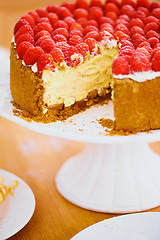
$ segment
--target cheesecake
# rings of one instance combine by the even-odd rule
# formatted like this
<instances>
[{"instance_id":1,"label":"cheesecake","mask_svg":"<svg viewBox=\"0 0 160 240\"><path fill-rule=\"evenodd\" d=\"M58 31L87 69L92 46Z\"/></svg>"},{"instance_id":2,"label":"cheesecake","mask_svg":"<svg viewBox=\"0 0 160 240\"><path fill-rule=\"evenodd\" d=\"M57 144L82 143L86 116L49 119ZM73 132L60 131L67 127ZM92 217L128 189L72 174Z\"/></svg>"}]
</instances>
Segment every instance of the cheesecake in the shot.
<instances>
[{"instance_id":1,"label":"cheesecake","mask_svg":"<svg viewBox=\"0 0 160 240\"><path fill-rule=\"evenodd\" d=\"M117 131L121 130L129 132L146 131L160 128L160 115L159 111L160 105L159 97L160 73L160 64L159 60L160 52L159 34L160 20L160 4L157 2L151 2L147 0L137 0L137 2L130 0L109 0L103 3L99 0L92 0L88 2L85 0L77 0L75 3L71 2L64 2L61 6L53 5L30 12L22 16L15 25L14 30L14 36L11 44L10 67L10 87L14 105L18 109L20 109L22 115L34 121L47 123L59 120L64 120L71 116L80 112L95 104L104 102L107 99L111 98L113 102L115 122L114 127Z\"/></svg>"}]
</instances>

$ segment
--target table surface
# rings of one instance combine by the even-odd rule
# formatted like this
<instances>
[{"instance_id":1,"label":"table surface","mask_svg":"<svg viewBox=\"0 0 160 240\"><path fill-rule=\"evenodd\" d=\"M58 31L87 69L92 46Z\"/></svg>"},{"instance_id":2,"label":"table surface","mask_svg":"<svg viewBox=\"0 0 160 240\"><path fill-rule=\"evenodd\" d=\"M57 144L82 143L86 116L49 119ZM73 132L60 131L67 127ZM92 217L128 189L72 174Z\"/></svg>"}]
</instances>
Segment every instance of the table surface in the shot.
<instances>
[{"instance_id":1,"label":"table surface","mask_svg":"<svg viewBox=\"0 0 160 240\"><path fill-rule=\"evenodd\" d=\"M33 216L27 225L19 232L9 239L13 240L18 239L28 240L51 239L55 240L62 239L68 240L83 229L99 221L110 218L118 215L106 213L100 213L86 210L72 204L63 198L56 189L55 182L55 177L62 164L70 157L84 149L86 143L75 142L47 136L37 133L20 126L1 117L0 118L0 168L14 173L28 183L34 193L36 201L36 208ZM0 34L0 46L8 48L12 37L13 28L15 23L21 16L29 11L34 10L40 7L45 7L51 3L51 1L43 0L32 0L23 1L17 0L13 1L9 0L6 1L0 0ZM160 154L160 143L151 143L150 146L154 151ZM160 207L158 207L148 211L156 211L160 212ZM53 2L59 4L63 1L57 1Z\"/></svg>"}]
</instances>

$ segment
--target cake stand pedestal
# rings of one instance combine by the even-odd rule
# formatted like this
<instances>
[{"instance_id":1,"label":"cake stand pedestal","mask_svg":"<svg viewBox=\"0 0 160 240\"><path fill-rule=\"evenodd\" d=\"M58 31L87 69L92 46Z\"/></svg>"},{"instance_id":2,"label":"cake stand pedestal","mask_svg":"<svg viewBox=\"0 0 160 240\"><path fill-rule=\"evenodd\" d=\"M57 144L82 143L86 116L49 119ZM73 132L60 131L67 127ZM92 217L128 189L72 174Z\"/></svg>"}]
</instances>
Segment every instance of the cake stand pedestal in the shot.
<instances>
[{"instance_id":1,"label":"cake stand pedestal","mask_svg":"<svg viewBox=\"0 0 160 240\"><path fill-rule=\"evenodd\" d=\"M100 212L123 213L137 212L153 208L160 205L160 157L151 150L146 142L127 142L125 143L99 144L93 143L89 143L84 151L66 161L56 176L56 184L57 188L62 195L64 197L71 202L83 208Z\"/></svg>"}]
</instances>

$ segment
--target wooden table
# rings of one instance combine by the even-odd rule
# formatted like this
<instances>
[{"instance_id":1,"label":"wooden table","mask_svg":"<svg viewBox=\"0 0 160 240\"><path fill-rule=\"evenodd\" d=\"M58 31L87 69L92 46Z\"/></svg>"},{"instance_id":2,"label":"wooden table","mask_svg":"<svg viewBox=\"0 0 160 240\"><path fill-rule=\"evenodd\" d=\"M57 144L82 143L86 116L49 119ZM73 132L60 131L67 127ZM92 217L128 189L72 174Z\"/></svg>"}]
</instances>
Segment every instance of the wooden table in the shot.
<instances>
[{"instance_id":1,"label":"wooden table","mask_svg":"<svg viewBox=\"0 0 160 240\"><path fill-rule=\"evenodd\" d=\"M49 240L59 240L61 239L68 240L81 230L99 221L115 216L115 214L99 213L86 210L73 205L62 197L57 190L55 184L55 177L62 164L71 156L81 151L85 146L86 144L77 142L64 140L39 134L18 125L0 117L0 167L17 175L29 184L35 196L36 202L36 208L33 216L27 225L22 230L9 239L38 240L44 239ZM44 1L32 0L22 1L0 0L0 34L0 45L9 48L11 38L14 24L21 16L31 10L49 5L51 1L43 0ZM152 143L151 146L157 153L160 153L160 143ZM149 211L160 211L160 207L155 208ZM60 4L62 1L56 1Z\"/></svg>"}]
</instances>

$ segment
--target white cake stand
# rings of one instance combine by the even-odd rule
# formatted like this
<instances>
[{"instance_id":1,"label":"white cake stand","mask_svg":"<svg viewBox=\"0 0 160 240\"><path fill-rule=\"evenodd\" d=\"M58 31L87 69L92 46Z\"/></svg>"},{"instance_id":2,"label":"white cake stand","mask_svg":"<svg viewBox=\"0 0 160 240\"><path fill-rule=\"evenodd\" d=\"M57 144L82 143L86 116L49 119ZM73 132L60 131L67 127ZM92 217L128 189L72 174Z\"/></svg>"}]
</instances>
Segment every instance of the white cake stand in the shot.
<instances>
[{"instance_id":1,"label":"white cake stand","mask_svg":"<svg viewBox=\"0 0 160 240\"><path fill-rule=\"evenodd\" d=\"M9 73L8 60L1 62L4 66L0 72L0 115L5 118L34 131L48 135L76 141L82 141L87 143L86 149L77 155L67 160L58 173L56 177L56 186L59 191L66 199L75 204L84 208L100 212L123 213L137 212L150 209L160 205L160 156L156 155L148 146L148 142L160 141L160 130L153 131L149 133L140 133L136 135L122 136L107 136L104 128L98 123L97 119L104 117L113 119L112 102L106 105L100 106L95 106L82 113L78 114L64 122L57 121L56 123L46 124L37 123L33 122L29 123L20 118L13 115L13 108L10 102L11 98L9 87Z\"/></svg>"}]
</instances>

